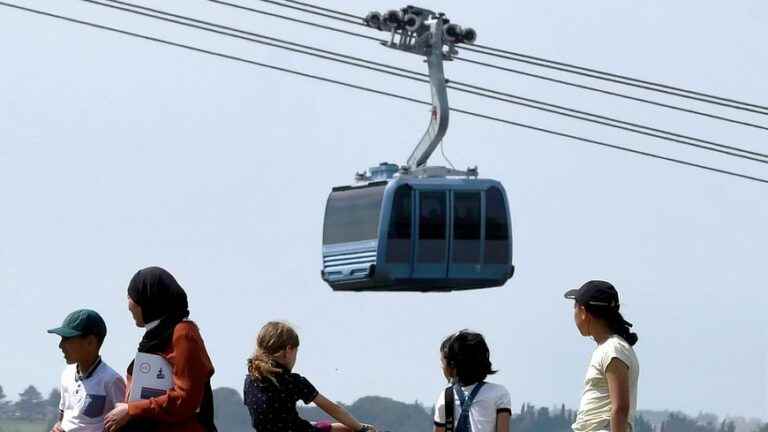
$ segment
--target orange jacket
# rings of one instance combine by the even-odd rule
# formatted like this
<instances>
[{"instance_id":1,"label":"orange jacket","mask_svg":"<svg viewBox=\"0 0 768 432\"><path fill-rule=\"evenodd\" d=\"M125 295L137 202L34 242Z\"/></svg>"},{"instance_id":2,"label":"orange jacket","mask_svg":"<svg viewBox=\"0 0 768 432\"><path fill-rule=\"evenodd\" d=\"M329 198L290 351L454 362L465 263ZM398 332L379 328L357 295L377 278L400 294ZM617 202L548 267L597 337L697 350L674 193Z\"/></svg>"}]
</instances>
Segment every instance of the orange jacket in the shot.
<instances>
[{"instance_id":1,"label":"orange jacket","mask_svg":"<svg viewBox=\"0 0 768 432\"><path fill-rule=\"evenodd\" d=\"M191 321L183 321L175 326L171 345L162 355L172 365L173 372L174 386L162 396L145 400L128 401L128 410L131 417L148 420L156 424L154 432L204 432L203 428L198 422L196 417L202 401L206 385L214 373L214 369L197 326ZM129 373L127 377L128 390L132 387L132 377Z\"/></svg>"}]
</instances>

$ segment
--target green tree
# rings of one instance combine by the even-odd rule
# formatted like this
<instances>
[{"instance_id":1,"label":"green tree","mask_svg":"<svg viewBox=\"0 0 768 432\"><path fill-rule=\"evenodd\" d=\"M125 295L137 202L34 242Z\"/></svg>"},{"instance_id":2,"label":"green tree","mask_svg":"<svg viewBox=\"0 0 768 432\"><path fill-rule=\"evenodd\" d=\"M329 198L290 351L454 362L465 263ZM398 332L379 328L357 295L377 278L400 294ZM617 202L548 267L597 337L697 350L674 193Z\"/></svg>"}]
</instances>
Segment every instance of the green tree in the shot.
<instances>
[{"instance_id":1,"label":"green tree","mask_svg":"<svg viewBox=\"0 0 768 432\"><path fill-rule=\"evenodd\" d=\"M716 425L712 423L712 419L708 417L700 419L702 421L697 421L688 417L683 414L675 413L671 413L667 419L662 423L661 432L718 432Z\"/></svg>"},{"instance_id":2,"label":"green tree","mask_svg":"<svg viewBox=\"0 0 768 432\"><path fill-rule=\"evenodd\" d=\"M45 416L47 420L55 422L59 416L59 409L61 398L61 394L59 389L55 388L50 391L49 396L44 400L43 404L45 408Z\"/></svg>"},{"instance_id":3,"label":"green tree","mask_svg":"<svg viewBox=\"0 0 768 432\"><path fill-rule=\"evenodd\" d=\"M510 423L510 430L517 432L570 432L573 421L574 420L572 411L566 409L562 404L556 415L552 415L550 409L545 407L537 408L534 405L526 403L521 409L521 413L512 416Z\"/></svg>"},{"instance_id":4,"label":"green tree","mask_svg":"<svg viewBox=\"0 0 768 432\"><path fill-rule=\"evenodd\" d=\"M30 385L23 392L19 394L19 400L14 405L15 412L20 418L32 420L36 420L45 419L45 403L42 395L34 386Z\"/></svg>"},{"instance_id":5,"label":"green tree","mask_svg":"<svg viewBox=\"0 0 768 432\"><path fill-rule=\"evenodd\" d=\"M653 432L653 428L652 424L648 421L641 415L635 417L634 423L634 427L633 432Z\"/></svg>"},{"instance_id":6,"label":"green tree","mask_svg":"<svg viewBox=\"0 0 768 432\"><path fill-rule=\"evenodd\" d=\"M12 412L12 407L10 401L6 400L6 395L3 389L0 385L0 418L4 418L10 416Z\"/></svg>"},{"instance_id":7,"label":"green tree","mask_svg":"<svg viewBox=\"0 0 768 432\"><path fill-rule=\"evenodd\" d=\"M48 398L45 401L45 405L50 408L54 409L58 411L61 398L61 394L59 389L55 388L50 391Z\"/></svg>"},{"instance_id":8,"label":"green tree","mask_svg":"<svg viewBox=\"0 0 768 432\"><path fill-rule=\"evenodd\" d=\"M719 431L720 432L734 432L736 431L736 427L734 422L726 420L723 420L720 426Z\"/></svg>"}]
</instances>

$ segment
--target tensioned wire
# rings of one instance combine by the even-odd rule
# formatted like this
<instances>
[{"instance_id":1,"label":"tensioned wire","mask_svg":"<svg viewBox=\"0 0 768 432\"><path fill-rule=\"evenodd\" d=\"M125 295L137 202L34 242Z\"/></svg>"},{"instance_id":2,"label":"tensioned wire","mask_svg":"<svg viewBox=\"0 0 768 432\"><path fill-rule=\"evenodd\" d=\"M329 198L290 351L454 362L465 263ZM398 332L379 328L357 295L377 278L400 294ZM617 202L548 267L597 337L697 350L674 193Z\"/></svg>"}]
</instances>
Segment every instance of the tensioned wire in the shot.
<instances>
[{"instance_id":1,"label":"tensioned wire","mask_svg":"<svg viewBox=\"0 0 768 432\"><path fill-rule=\"evenodd\" d=\"M746 126L768 131L768 127L727 117L659 102L639 97L630 96L608 91L598 90L591 87L545 77L531 73L527 73L522 75L524 75L571 86L578 88L601 92L600 93L623 97L623 98L692 114L735 124ZM220 0L207 0L210 2L281 19L302 24L361 38L384 43L388 42L382 39L351 31L283 15L251 7ZM476 64L490 67L494 66L483 62L471 61ZM470 60L460 56L454 56L455 60L466 61ZM505 70L512 72L516 71L497 66L496 69Z\"/></svg>"},{"instance_id":2,"label":"tensioned wire","mask_svg":"<svg viewBox=\"0 0 768 432\"><path fill-rule=\"evenodd\" d=\"M0 1L0 6L8 7L73 23L158 43L257 66L354 89L423 105L432 106L429 102L398 94L350 83L335 79L259 62L223 53L129 31L92 22L77 19L44 11ZM768 179L761 178L700 164L616 145L536 126L508 120L493 116L457 108L451 108L452 111L466 115L524 128L609 148L678 164L758 182L768 184Z\"/></svg>"},{"instance_id":3,"label":"tensioned wire","mask_svg":"<svg viewBox=\"0 0 768 432\"><path fill-rule=\"evenodd\" d=\"M458 81L450 80L451 83L477 90L481 92L460 88L449 84L447 87L458 91L568 117L636 133L731 156L768 164L768 155L693 137L612 118L498 91ZM81 0L94 4L181 25L279 48L307 55L321 58L420 82L429 83L428 80L380 69L381 67L398 71L421 77L428 77L427 74L322 49L232 27L218 24L160 10L116 0L101 0L147 11L165 16L154 15L93 0ZM238 35L168 18L172 17L213 27L223 29L306 49L311 51L299 50L281 45ZM754 155L762 158L754 157L697 144L635 129L643 129L683 138L721 148ZM575 114L570 114L522 102L506 99L507 98L521 100L569 112ZM376 66L372 67L319 54L319 52ZM607 122L584 117L584 115L610 121ZM506 97L503 98L482 93L487 92ZM618 123L632 127L621 126L610 122Z\"/></svg>"},{"instance_id":4,"label":"tensioned wire","mask_svg":"<svg viewBox=\"0 0 768 432\"><path fill-rule=\"evenodd\" d=\"M512 56L542 63L528 63L543 67L561 66L570 69L554 68L564 72L579 74L578 70L587 73L589 77L666 94L760 114L768 115L768 106L761 105L698 91L691 90L653 81L634 78L629 76L576 65L512 51L479 44L471 44L474 46L466 49L483 54L495 56L515 61L521 61L520 59L507 57ZM260 1L348 23L365 26L362 16L320 6L307 2L292 0L258 0ZM336 16L318 12L319 11L334 13ZM300 8L289 4L298 4L306 8ZM592 74L597 74L603 76L596 76ZM313 9L309 11L306 7ZM356 19L353 21L347 18Z\"/></svg>"}]
</instances>

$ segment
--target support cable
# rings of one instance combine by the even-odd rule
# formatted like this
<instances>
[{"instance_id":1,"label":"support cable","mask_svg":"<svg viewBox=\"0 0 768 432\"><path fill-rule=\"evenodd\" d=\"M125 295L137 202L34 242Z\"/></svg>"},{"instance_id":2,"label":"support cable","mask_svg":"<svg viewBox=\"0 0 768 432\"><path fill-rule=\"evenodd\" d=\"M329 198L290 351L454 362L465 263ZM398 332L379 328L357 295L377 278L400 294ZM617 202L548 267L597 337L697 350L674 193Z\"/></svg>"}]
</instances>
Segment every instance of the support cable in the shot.
<instances>
[{"instance_id":1,"label":"support cable","mask_svg":"<svg viewBox=\"0 0 768 432\"><path fill-rule=\"evenodd\" d=\"M0 0L0 5L31 13L61 20L124 35L222 58L274 70L362 91L389 97L422 105L431 106L429 102L398 94L350 83L335 79L259 62L227 54L129 31L92 22L77 19L9 3ZM761 178L700 164L625 147L540 127L508 120L493 116L456 108L451 111L475 117L524 128L609 148L669 162L736 177L752 181L768 184L768 179Z\"/></svg>"},{"instance_id":2,"label":"support cable","mask_svg":"<svg viewBox=\"0 0 768 432\"><path fill-rule=\"evenodd\" d=\"M496 48L479 44L475 44L476 47L487 50L510 55L517 56L533 60L540 61L583 71L600 74L620 79L663 88L675 91L682 92L704 97L746 106L768 111L768 106L761 105L720 96L708 93L696 91L652 81L635 78L624 75L612 73L605 71L576 65L512 51Z\"/></svg>"},{"instance_id":3,"label":"support cable","mask_svg":"<svg viewBox=\"0 0 768 432\"><path fill-rule=\"evenodd\" d=\"M624 75L553 60L480 44L473 44L473 48L479 48L475 52L491 55L495 53L511 56L520 57L542 63L563 67L593 74L602 75L603 77L589 75L590 77L667 94L722 106L761 114L768 115L768 106L760 105L752 103L669 85L658 82L640 79ZM264 2L288 8L296 9L312 14L353 24L365 26L362 22L364 17L342 11L319 6L308 2L293 0L282 0L282 3L274 0L259 0ZM337 14L336 16L305 9L306 8ZM298 4L305 8L298 8L284 3ZM566 72L577 73L573 71L560 69ZM547 68L544 64L536 64ZM356 20L351 22L348 18ZM479 50L491 51L484 52Z\"/></svg>"},{"instance_id":4,"label":"support cable","mask_svg":"<svg viewBox=\"0 0 768 432\"><path fill-rule=\"evenodd\" d=\"M218 24L118 0L81 0L88 3L119 10L222 35L261 44L370 70L424 83L430 83L427 79L418 78L400 73L393 73L386 69L390 69L421 77L429 77L426 74L332 51L322 49L232 27ZM460 81L449 80L448 88L458 91L568 117L674 142L749 160L768 164L768 155L740 148L692 137L643 125L549 103L489 89ZM167 16L248 35L306 49L311 51L299 50L277 44L214 29L169 18ZM701 145L653 133L644 132L634 128L675 136L707 145ZM762 159L728 151L719 150L708 145L766 158ZM624 127L614 124L583 117L584 115L628 126ZM579 115L572 115L530 104L537 104ZM105 1L139 9L136 10L105 3ZM479 92L485 92L506 97L502 98ZM369 67L356 62L372 65L378 67ZM319 54L318 52L335 56L331 57ZM142 12L140 10L150 11L154 14ZM346 61L335 57L340 57L354 62ZM464 89L455 85L466 87L473 90ZM511 98L516 100L504 99Z\"/></svg>"},{"instance_id":5,"label":"support cable","mask_svg":"<svg viewBox=\"0 0 768 432\"><path fill-rule=\"evenodd\" d=\"M768 131L768 127L757 124L686 108L628 95L570 82L547 77L537 74L519 71L501 66L465 58L461 56L454 56L454 59L483 66L506 71L575 87L645 103L664 108L671 109L687 113L731 123L755 128ZM386 44L388 41L359 33L317 23L278 14L221 0L208 0L210 2L250 12L269 16L306 25L382 43ZM463 45L461 49L467 49L467 45Z\"/></svg>"},{"instance_id":6,"label":"support cable","mask_svg":"<svg viewBox=\"0 0 768 432\"><path fill-rule=\"evenodd\" d=\"M538 61L530 60L507 55L498 54L482 50L474 47L463 45L464 50L508 60L550 69L573 74L585 77L609 82L655 92L684 98L697 101L749 112L768 116L768 111L732 104L674 92L667 90L653 87L648 85L625 81L618 79L588 72L567 68Z\"/></svg>"}]
</instances>

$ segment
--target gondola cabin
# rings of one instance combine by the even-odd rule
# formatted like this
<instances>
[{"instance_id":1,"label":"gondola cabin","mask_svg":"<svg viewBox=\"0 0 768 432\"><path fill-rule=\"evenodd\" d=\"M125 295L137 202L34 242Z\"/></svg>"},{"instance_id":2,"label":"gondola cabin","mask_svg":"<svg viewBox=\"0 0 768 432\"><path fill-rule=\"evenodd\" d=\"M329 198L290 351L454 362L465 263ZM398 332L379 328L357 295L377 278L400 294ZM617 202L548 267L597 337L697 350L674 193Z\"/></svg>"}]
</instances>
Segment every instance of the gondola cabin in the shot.
<instances>
[{"instance_id":1,"label":"gondola cabin","mask_svg":"<svg viewBox=\"0 0 768 432\"><path fill-rule=\"evenodd\" d=\"M382 164L368 180L355 185L334 188L327 201L324 224L322 278L336 291L448 291L485 288L501 286L513 275L511 226L505 190L498 181L478 178L424 177L397 174L397 166Z\"/></svg>"},{"instance_id":2,"label":"gondola cabin","mask_svg":"<svg viewBox=\"0 0 768 432\"><path fill-rule=\"evenodd\" d=\"M444 14L411 6L385 13L371 12L363 22L370 27L390 33L390 41L383 43L386 47L425 57L429 71L432 105L427 129L403 168L385 163L370 170L370 175L359 174L355 185L333 188L326 206L323 239L323 262L322 277L335 291L449 291L497 287L505 284L513 274L511 225L506 194L501 184L495 180L478 179L476 168L464 171L428 165L428 159L441 142L448 128L450 113L443 63L457 54L456 44L474 42L477 36L474 30L461 28L447 19Z\"/></svg>"}]
</instances>

